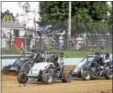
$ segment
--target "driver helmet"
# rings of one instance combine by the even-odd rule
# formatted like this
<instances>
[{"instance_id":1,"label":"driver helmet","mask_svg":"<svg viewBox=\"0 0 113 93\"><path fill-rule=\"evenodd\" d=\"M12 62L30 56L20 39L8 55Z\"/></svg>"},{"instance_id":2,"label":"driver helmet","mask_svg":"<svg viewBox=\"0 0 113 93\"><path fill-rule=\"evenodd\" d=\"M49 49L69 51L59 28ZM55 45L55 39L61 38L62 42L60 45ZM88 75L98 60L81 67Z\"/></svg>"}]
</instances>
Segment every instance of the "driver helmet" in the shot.
<instances>
[{"instance_id":1,"label":"driver helmet","mask_svg":"<svg viewBox=\"0 0 113 93\"><path fill-rule=\"evenodd\" d=\"M109 53L106 53L105 55L105 59L108 59L110 57Z\"/></svg>"},{"instance_id":2,"label":"driver helmet","mask_svg":"<svg viewBox=\"0 0 113 93\"><path fill-rule=\"evenodd\" d=\"M64 53L62 53L64 52L60 53L60 57L64 57Z\"/></svg>"},{"instance_id":3,"label":"driver helmet","mask_svg":"<svg viewBox=\"0 0 113 93\"><path fill-rule=\"evenodd\" d=\"M99 60L101 56L99 52L95 52L95 61L99 61Z\"/></svg>"},{"instance_id":4,"label":"driver helmet","mask_svg":"<svg viewBox=\"0 0 113 93\"><path fill-rule=\"evenodd\" d=\"M99 55L100 53L99 52L95 52L95 55Z\"/></svg>"},{"instance_id":5,"label":"driver helmet","mask_svg":"<svg viewBox=\"0 0 113 93\"><path fill-rule=\"evenodd\" d=\"M32 48L34 49L31 49L32 52L36 52L36 49Z\"/></svg>"}]
</instances>

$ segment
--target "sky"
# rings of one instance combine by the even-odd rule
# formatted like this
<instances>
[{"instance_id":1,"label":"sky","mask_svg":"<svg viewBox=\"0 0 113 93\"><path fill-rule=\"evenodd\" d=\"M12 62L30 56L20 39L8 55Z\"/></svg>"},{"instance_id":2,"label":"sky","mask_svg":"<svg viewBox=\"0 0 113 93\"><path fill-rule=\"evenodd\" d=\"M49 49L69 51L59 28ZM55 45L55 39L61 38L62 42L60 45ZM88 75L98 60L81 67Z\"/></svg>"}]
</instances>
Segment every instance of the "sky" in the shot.
<instances>
[{"instance_id":1,"label":"sky","mask_svg":"<svg viewBox=\"0 0 113 93\"><path fill-rule=\"evenodd\" d=\"M18 2L2 2L2 12L6 11L7 10L8 10L14 14L15 17L17 13L19 14L23 14L23 11L21 7L19 7ZM36 17L33 13L29 13L29 14L28 18L31 19L31 20L28 21L30 22L27 22L27 26L31 27L30 26L32 27L33 25L33 20L32 20L34 17L38 20L39 18L39 13L38 15L39 9L39 2L30 2L30 4L31 10L35 9L37 11L37 15ZM18 19L20 23L23 22L24 18L23 16L20 16L16 19ZM23 1L22 4L24 3Z\"/></svg>"},{"instance_id":2,"label":"sky","mask_svg":"<svg viewBox=\"0 0 113 93\"><path fill-rule=\"evenodd\" d=\"M23 14L22 8L20 6L19 8L18 2L2 2L2 12L3 12L8 9L8 10L14 14L14 16L18 13L19 14ZM39 2L30 2L31 10L34 9L37 11L37 16L35 16L35 17L37 20L38 21L40 17L38 11L39 13ZM27 23L28 28L29 27L33 27L34 23L33 25L33 20L29 20ZM18 17L19 22L22 22L25 18L21 16ZM33 19L34 18L34 16L31 12L28 17L30 18L28 19ZM111 6L111 2L107 2L109 6ZM22 5L24 3L23 1Z\"/></svg>"}]
</instances>

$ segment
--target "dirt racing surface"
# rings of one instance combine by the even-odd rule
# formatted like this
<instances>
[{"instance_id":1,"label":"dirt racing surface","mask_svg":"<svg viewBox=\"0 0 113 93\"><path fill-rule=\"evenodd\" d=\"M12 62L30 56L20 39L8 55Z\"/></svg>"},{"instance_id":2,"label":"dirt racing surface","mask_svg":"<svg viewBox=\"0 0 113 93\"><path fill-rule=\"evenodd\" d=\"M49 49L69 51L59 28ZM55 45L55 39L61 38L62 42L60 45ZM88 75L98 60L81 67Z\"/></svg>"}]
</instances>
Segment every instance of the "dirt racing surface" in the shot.
<instances>
[{"instance_id":1,"label":"dirt racing surface","mask_svg":"<svg viewBox=\"0 0 113 93\"><path fill-rule=\"evenodd\" d=\"M25 84L19 84L16 79L17 78L16 76L6 75L2 75L2 93L112 93L112 80L106 80L103 78L97 80L83 81L82 79L74 78L73 79L71 83L62 83L60 80L55 83L49 85L39 82L28 82Z\"/></svg>"}]
</instances>

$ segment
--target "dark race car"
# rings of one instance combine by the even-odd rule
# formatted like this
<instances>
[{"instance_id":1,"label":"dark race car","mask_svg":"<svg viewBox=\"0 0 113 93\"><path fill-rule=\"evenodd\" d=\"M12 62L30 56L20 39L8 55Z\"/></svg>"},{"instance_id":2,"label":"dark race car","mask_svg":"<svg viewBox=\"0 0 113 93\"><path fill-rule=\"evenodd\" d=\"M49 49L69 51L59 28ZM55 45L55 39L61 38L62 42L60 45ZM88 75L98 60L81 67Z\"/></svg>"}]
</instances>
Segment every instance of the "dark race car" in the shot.
<instances>
[{"instance_id":1,"label":"dark race car","mask_svg":"<svg viewBox=\"0 0 113 93\"><path fill-rule=\"evenodd\" d=\"M80 77L81 78L81 73L83 71L83 69L85 69L87 66L90 66L90 64L92 64L93 61L95 60L95 61L98 60L99 57L100 57L100 56L98 56L99 54L93 53L88 55L87 57L84 58L82 61L77 65L75 69L72 71L72 74L73 76ZM111 69L113 67L112 58L111 58L113 56L110 54L110 57L109 58L111 59L111 62L108 62L109 64L108 66L110 66ZM103 56L103 61L105 61L105 56L106 54L105 53L101 53L101 56ZM99 63L101 65L103 64L101 62ZM96 60L95 59L96 59Z\"/></svg>"},{"instance_id":2,"label":"dark race car","mask_svg":"<svg viewBox=\"0 0 113 93\"><path fill-rule=\"evenodd\" d=\"M110 57L111 58L109 54L107 53L105 54L101 54L101 56L97 56L96 59L95 59L83 68L82 67L81 74L81 75L84 80L97 79L100 77L105 77L107 79L112 79L113 72L112 71L112 65L110 61Z\"/></svg>"},{"instance_id":3,"label":"dark race car","mask_svg":"<svg viewBox=\"0 0 113 93\"><path fill-rule=\"evenodd\" d=\"M37 52L35 50L31 50L33 51L29 51L31 52L26 55L25 56L24 58L23 53L12 65L4 66L3 69L3 73L8 74L13 72L16 73L14 72L18 73L21 67L22 65L23 67L23 63L24 64L29 60L34 61L32 62L37 61L38 61L37 58L39 54L39 52L35 53Z\"/></svg>"},{"instance_id":4,"label":"dark race car","mask_svg":"<svg viewBox=\"0 0 113 93\"><path fill-rule=\"evenodd\" d=\"M21 66L25 63L25 59L20 59L20 58L16 60L12 65L4 66L3 69L3 73L8 74L11 72L18 72Z\"/></svg>"}]
</instances>

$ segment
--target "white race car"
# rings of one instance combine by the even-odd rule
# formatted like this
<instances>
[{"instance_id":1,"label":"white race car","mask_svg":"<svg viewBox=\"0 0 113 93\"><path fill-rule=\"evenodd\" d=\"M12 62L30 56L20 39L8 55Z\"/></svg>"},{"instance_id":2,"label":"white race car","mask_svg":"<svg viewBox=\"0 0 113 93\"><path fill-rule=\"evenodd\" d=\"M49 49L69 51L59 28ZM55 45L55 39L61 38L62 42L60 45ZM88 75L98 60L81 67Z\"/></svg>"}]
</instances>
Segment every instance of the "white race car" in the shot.
<instances>
[{"instance_id":1,"label":"white race car","mask_svg":"<svg viewBox=\"0 0 113 93\"><path fill-rule=\"evenodd\" d=\"M54 82L55 82L56 79L61 79L63 83L64 82L71 82L72 77L71 74L70 70L69 72L64 72L64 65L62 53L60 57L59 57L55 54L43 54L43 56L45 60L41 62L41 61L37 63L32 63L34 62L29 61L21 67L20 71L17 77L18 82L21 83L25 83L29 80L32 81L30 80L36 81L40 81L45 83L50 84ZM60 60L60 62L58 62L58 57ZM41 56L42 58L42 55Z\"/></svg>"}]
</instances>

